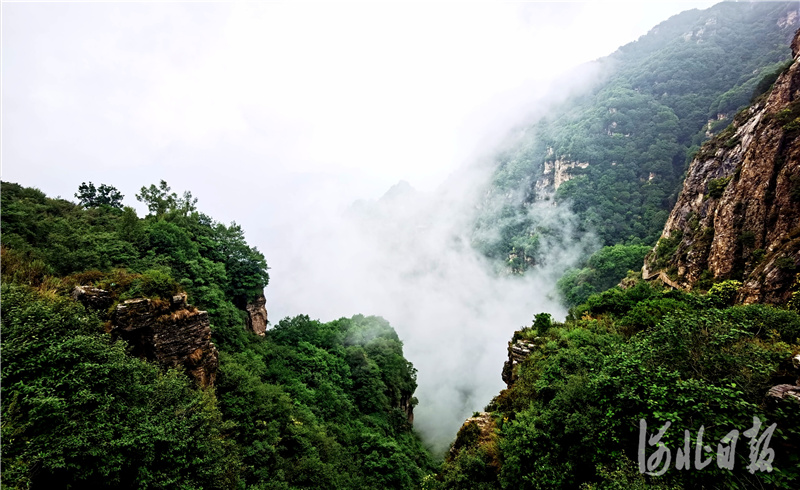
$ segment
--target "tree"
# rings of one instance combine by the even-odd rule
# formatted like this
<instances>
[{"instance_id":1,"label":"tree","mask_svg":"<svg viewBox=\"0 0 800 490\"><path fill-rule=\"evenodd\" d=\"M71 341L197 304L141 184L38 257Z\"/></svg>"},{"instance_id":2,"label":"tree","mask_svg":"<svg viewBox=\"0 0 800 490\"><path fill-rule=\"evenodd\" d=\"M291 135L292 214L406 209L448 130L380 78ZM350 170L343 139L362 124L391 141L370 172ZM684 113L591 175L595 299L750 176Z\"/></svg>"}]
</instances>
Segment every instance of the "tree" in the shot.
<instances>
[{"instance_id":1,"label":"tree","mask_svg":"<svg viewBox=\"0 0 800 490\"><path fill-rule=\"evenodd\" d=\"M97 189L92 182L87 183L83 182L79 187L75 197L79 199L79 203L84 207L93 207L108 206L117 209L122 209L122 199L125 197L114 187L102 183Z\"/></svg>"},{"instance_id":2,"label":"tree","mask_svg":"<svg viewBox=\"0 0 800 490\"><path fill-rule=\"evenodd\" d=\"M165 181L161 180L157 188L155 184L151 184L149 188L145 187L141 188L140 193L135 195L137 200L146 204L151 214L157 218L161 218L168 214L173 215L187 216L196 211L197 198L193 198L192 193L186 190L180 198L175 192L170 193L171 189Z\"/></svg>"},{"instance_id":3,"label":"tree","mask_svg":"<svg viewBox=\"0 0 800 490\"><path fill-rule=\"evenodd\" d=\"M217 251L223 259L229 280L225 291L241 306L261 294L269 281L268 267L263 254L254 247L249 247L244 238L244 232L240 226L234 222L228 227L220 223L216 224L214 229L215 233L214 239Z\"/></svg>"}]
</instances>

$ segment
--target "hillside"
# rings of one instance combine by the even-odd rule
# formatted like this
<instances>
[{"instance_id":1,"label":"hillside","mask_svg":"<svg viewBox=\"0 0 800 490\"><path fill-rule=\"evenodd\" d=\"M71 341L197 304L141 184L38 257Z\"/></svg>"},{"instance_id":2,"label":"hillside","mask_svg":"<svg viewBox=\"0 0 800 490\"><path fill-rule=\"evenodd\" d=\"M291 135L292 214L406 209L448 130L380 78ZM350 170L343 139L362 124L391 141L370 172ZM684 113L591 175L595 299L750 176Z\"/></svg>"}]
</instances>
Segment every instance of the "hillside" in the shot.
<instances>
[{"instance_id":1,"label":"hillside","mask_svg":"<svg viewBox=\"0 0 800 490\"><path fill-rule=\"evenodd\" d=\"M724 129L738 110L750 103L752 95L769 86L790 56L789 42L800 23L796 2L724 2L708 9L683 12L656 26L649 33L597 62L603 75L589 92L566 102L542 120L524 129L517 142L496 157L497 169L476 224L475 245L489 256L503 260L511 271L519 272L546 259L546 251L538 248L552 232L529 211L532 203L548 199L577 213L581 233L591 232L598 236L602 245L653 245L658 238L679 191L688 162L704 140Z\"/></svg>"},{"instance_id":2,"label":"hillside","mask_svg":"<svg viewBox=\"0 0 800 490\"><path fill-rule=\"evenodd\" d=\"M653 288L646 282L624 290L614 288L573 309L565 322L555 322L546 314L537 314L533 324L514 333L508 348L509 357L502 375L508 386L484 408L463 424L441 470L429 488L496 489L733 488L798 488L800 461L800 314L766 305L729 306L737 293L724 286L702 295ZM761 438L768 427L776 424L768 445L775 453L770 457L749 452L755 439L745 433L753 427L756 416L762 426L756 431ZM660 440L666 449L658 457L655 434L670 423ZM736 429L738 442L732 449L722 440ZM709 448L696 457L695 444L707 444ZM770 462L769 468L756 469L757 460ZM683 466L681 452L691 456Z\"/></svg>"},{"instance_id":3,"label":"hillside","mask_svg":"<svg viewBox=\"0 0 800 490\"><path fill-rule=\"evenodd\" d=\"M283 319L267 330L263 291L269 279L265 257L246 243L241 226L220 224L198 210L190 192L178 196L165 182L143 188L137 198L149 206L150 214L140 219L113 186L84 184L76 195L81 204L49 198L38 190L2 182L2 474L3 488L381 488L416 488L434 466L412 427L416 370L403 356L402 341L383 318L358 315L324 323L302 316Z\"/></svg>"},{"instance_id":4,"label":"hillside","mask_svg":"<svg viewBox=\"0 0 800 490\"><path fill-rule=\"evenodd\" d=\"M730 279L741 281L744 285L739 294L739 301L780 304L789 300L796 273L800 270L800 65L796 61L776 81L772 89L735 117L732 124L702 148L692 162L677 203L670 215L658 244L646 261L643 273L646 278L665 276L682 288L707 288L714 282ZM792 47L795 61L800 55L800 37L795 37Z\"/></svg>"},{"instance_id":5,"label":"hillside","mask_svg":"<svg viewBox=\"0 0 800 490\"><path fill-rule=\"evenodd\" d=\"M402 180L377 202L357 202L347 211L369 234L347 236L348 255L323 228L307 238L323 244L314 263L297 254L296 264L320 271L338 307L345 297L385 311L388 304L413 313L392 322L422 325L403 334L423 346L425 374L438 379L424 399L444 434L484 395L488 404L465 421L443 459L426 448L414 426L418 369L405 357L403 340L385 318L356 314L323 323L306 315L268 320L270 269L263 253L248 243L241 225L221 223L200 211L192 192L175 193L165 181L142 188L135 198L149 210L140 217L113 185L83 183L72 200L49 197L38 189L0 182L1 391L2 489L134 488L241 489L623 489L734 488L794 489L800 487L800 23L798 2L725 2L706 10L680 13L601 61L591 86L521 132L498 155L478 205L433 198L430 205L413 205L423 197ZM377 275L374 290L386 289L388 300L372 301L344 286L362 279L354 268L332 268L334 255ZM506 363L494 373L506 386L493 398L474 388L494 374L488 363L502 362L504 340L491 346L485 332L509 337ZM564 322L540 312L522 329L504 313L557 307L560 299L571 309ZM371 239L388 244L388 260L373 260ZM554 285L562 297L528 304L526 299L545 297ZM458 417L437 402L458 401ZM543 275L514 276L540 266ZM581 265L560 276L577 255ZM412 286L393 289L398 276Z\"/></svg>"},{"instance_id":6,"label":"hillside","mask_svg":"<svg viewBox=\"0 0 800 490\"><path fill-rule=\"evenodd\" d=\"M796 488L800 479L800 300L797 183L800 179L797 150L799 117L795 108L800 91L800 30L792 43L794 60L765 92L733 119L733 123L701 148L692 162L683 189L655 249L648 255L641 279L632 274L618 286L590 297L571 309L565 322L555 322L547 313L536 314L532 325L515 332L508 344L508 357L501 374L507 386L485 409L465 422L430 488L571 488L594 489L629 488ZM606 264L631 255L631 248L609 247L589 261L593 272L613 270Z\"/></svg>"}]
</instances>

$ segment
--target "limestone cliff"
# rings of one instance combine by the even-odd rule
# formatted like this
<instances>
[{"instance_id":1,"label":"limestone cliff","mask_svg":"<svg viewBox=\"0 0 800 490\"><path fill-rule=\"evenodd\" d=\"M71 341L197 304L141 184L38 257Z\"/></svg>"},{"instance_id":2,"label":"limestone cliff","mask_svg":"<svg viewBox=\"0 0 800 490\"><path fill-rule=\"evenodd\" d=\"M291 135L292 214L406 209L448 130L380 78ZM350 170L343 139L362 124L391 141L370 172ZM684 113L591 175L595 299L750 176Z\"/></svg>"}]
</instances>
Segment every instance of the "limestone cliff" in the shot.
<instances>
[{"instance_id":1,"label":"limestone cliff","mask_svg":"<svg viewBox=\"0 0 800 490\"><path fill-rule=\"evenodd\" d=\"M553 161L545 161L542 174L536 181L534 185L535 193L537 199L541 199L555 191L565 182L571 180L574 176L571 171L576 168L585 169L589 166L589 162L570 161L567 156L563 158L558 158ZM552 148L548 148L548 156L552 155Z\"/></svg>"},{"instance_id":2,"label":"limestone cliff","mask_svg":"<svg viewBox=\"0 0 800 490\"><path fill-rule=\"evenodd\" d=\"M218 364L218 352L211 340L210 324L207 313L186 304L186 293L173 297L171 301L140 298L127 300L119 304L111 315L111 333L113 337L126 340L132 347L132 354L152 360L169 367L183 367L190 376L202 387L214 385Z\"/></svg>"},{"instance_id":3,"label":"limestone cliff","mask_svg":"<svg viewBox=\"0 0 800 490\"><path fill-rule=\"evenodd\" d=\"M647 258L643 270L644 279L668 277L675 286L687 289L724 279L736 279L743 282L738 300L746 303L757 302L779 304L789 300L795 276L800 270L800 30L791 44L795 62L777 79L771 91L735 117L732 125L702 148L691 163L681 193L667 221L659 243Z\"/></svg>"}]
</instances>

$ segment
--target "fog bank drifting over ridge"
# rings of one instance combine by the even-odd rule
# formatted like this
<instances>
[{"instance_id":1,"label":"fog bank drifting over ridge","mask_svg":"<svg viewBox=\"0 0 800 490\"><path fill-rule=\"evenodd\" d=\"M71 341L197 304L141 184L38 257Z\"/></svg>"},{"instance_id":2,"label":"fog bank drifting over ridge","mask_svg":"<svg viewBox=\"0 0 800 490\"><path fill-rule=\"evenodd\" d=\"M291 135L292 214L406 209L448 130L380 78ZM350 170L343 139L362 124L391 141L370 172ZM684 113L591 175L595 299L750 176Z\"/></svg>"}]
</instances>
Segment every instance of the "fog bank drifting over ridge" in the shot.
<instances>
[{"instance_id":1,"label":"fog bank drifting over ridge","mask_svg":"<svg viewBox=\"0 0 800 490\"><path fill-rule=\"evenodd\" d=\"M492 166L475 164L456 173L435 193L418 192L407 182L396 184L379 200L359 201L344 209L324 205L323 199L315 209L307 209L294 225L285 227L283 239L294 246L278 259L271 259L276 265L267 294L268 302L279 306L269 314L275 323L283 311L303 313L325 321L358 313L383 316L392 324L405 344L405 356L418 368L418 405L415 411L415 425L429 445L441 453L453 439L463 420L473 412L482 409L503 386L500 375L512 331L530 323L535 313L547 312L560 319L567 313L553 294L555 281L587 251L597 246L590 235L574 242L574 219L569 211L544 200L529 207L539 223L561 231L554 243L543 244L547 259L524 276L509 275L471 246L475 215L479 207L505 203L509 196L486 196Z\"/></svg>"}]
</instances>

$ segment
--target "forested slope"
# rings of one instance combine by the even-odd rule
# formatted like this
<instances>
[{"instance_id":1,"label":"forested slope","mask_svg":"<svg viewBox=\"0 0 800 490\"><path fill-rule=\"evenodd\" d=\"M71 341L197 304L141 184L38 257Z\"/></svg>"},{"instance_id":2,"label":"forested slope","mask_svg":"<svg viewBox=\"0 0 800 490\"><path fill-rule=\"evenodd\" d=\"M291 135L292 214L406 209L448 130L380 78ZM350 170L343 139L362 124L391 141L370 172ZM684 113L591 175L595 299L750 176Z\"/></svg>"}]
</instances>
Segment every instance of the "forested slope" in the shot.
<instances>
[{"instance_id":1,"label":"forested slope","mask_svg":"<svg viewBox=\"0 0 800 490\"><path fill-rule=\"evenodd\" d=\"M642 282L626 290L614 288L573 309L565 322L555 322L546 314L538 314L531 326L515 332L509 346L509 359L503 374L508 386L479 414L465 422L437 478L430 481L430 488L488 489L493 488L528 489L581 488L587 489L676 488L796 488L800 479L800 321L798 292L792 311L764 305L732 306L737 286L722 282L705 296L659 289ZM775 423L770 440L764 442L765 431ZM655 437L667 422L671 424L660 438ZM755 416L761 425L751 434ZM688 457L684 466L680 451Z\"/></svg>"},{"instance_id":2,"label":"forested slope","mask_svg":"<svg viewBox=\"0 0 800 490\"><path fill-rule=\"evenodd\" d=\"M282 320L262 336L247 330L247 304L261 295L269 279L264 255L246 243L242 229L234 224L226 226L199 212L190 192L179 196L164 183L143 188L139 196L151 213L140 219L112 186L84 184L77 195L81 204L47 197L38 190L2 182L2 487L8 488L416 488L433 466L412 427L416 370L402 355L402 342L383 318L356 316L323 323L301 316ZM204 361L202 380L194 376L191 368Z\"/></svg>"},{"instance_id":3,"label":"forested slope","mask_svg":"<svg viewBox=\"0 0 800 490\"><path fill-rule=\"evenodd\" d=\"M800 475L800 287L796 185L800 178L796 155L799 117L796 108L800 93L800 31L792 43L794 60L757 92L753 105L738 113L732 124L698 150L678 201L658 243L648 257L643 276L633 272L617 286L593 296L589 285L608 289L625 266L639 260L649 247L622 245L607 247L590 257L585 268L563 278L563 283L586 281L584 289L568 289L575 304L565 322L554 322L548 313L536 314L532 325L513 333L502 377L508 386L485 408L464 423L437 477L429 480L429 488L581 488L585 489L640 488L797 488Z\"/></svg>"},{"instance_id":4,"label":"forested slope","mask_svg":"<svg viewBox=\"0 0 800 490\"><path fill-rule=\"evenodd\" d=\"M518 142L498 155L494 180L476 223L474 244L487 255L505 261L509 270L519 272L545 259L547 253L539 247L553 231L530 212L532 203L548 199L577 213L580 234L591 232L598 236L602 245L654 245L674 204L690 158L707 138L727 127L736 111L749 104L753 96L767 89L790 57L789 43L799 23L797 2L724 2L708 9L686 11L656 26L649 33L598 62L603 78L587 93L564 103L542 120L525 129Z\"/></svg>"}]
</instances>

